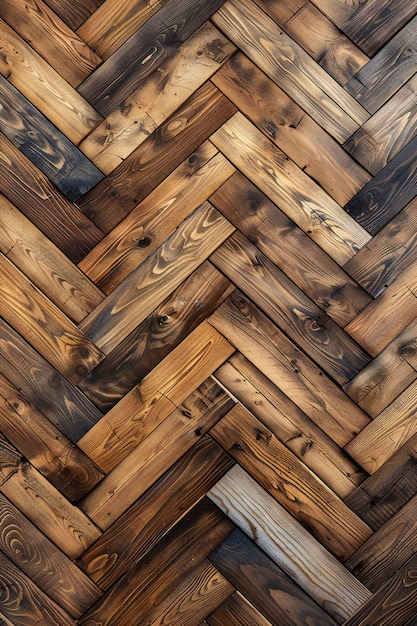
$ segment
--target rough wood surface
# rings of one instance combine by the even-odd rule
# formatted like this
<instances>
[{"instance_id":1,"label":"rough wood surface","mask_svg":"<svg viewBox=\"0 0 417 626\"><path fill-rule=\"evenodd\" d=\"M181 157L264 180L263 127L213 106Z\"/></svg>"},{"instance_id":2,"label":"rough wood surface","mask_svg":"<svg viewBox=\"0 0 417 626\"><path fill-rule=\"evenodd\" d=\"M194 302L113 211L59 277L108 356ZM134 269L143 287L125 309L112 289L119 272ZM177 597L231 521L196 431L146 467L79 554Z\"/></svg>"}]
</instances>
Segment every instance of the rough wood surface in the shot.
<instances>
[{"instance_id":1,"label":"rough wood surface","mask_svg":"<svg viewBox=\"0 0 417 626\"><path fill-rule=\"evenodd\" d=\"M0 626L416 626L417 404L417 108L417 2L409 0L0 0Z\"/></svg>"}]
</instances>

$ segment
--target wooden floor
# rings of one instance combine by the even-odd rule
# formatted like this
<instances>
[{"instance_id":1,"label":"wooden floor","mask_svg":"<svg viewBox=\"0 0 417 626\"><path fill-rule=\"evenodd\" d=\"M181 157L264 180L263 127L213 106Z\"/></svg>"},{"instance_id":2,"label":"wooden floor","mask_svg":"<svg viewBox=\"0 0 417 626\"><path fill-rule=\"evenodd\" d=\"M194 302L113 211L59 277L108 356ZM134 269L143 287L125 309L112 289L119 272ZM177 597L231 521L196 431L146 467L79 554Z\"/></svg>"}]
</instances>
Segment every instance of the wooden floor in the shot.
<instances>
[{"instance_id":1,"label":"wooden floor","mask_svg":"<svg viewBox=\"0 0 417 626\"><path fill-rule=\"evenodd\" d=\"M417 0L0 0L0 626L417 626Z\"/></svg>"}]
</instances>

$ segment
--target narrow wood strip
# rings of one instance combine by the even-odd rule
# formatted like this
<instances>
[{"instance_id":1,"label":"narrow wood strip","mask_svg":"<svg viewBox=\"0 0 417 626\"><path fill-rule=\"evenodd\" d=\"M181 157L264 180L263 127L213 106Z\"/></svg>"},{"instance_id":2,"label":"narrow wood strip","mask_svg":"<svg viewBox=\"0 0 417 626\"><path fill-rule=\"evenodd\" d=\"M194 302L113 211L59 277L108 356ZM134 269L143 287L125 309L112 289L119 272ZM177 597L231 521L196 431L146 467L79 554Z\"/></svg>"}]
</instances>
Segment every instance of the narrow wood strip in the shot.
<instances>
[{"instance_id":1,"label":"narrow wood strip","mask_svg":"<svg viewBox=\"0 0 417 626\"><path fill-rule=\"evenodd\" d=\"M83 39L78 36L41 0L6 0L2 1L1 14L2 18L54 68L72 87L77 87L101 63L101 59L90 49Z\"/></svg>"},{"instance_id":2,"label":"narrow wood strip","mask_svg":"<svg viewBox=\"0 0 417 626\"><path fill-rule=\"evenodd\" d=\"M243 596L238 592L236 592L225 601L212 615L207 618L206 623L210 626L272 626L270 622Z\"/></svg>"},{"instance_id":3,"label":"narrow wood strip","mask_svg":"<svg viewBox=\"0 0 417 626\"><path fill-rule=\"evenodd\" d=\"M0 551L0 582L1 614L4 614L8 621L9 617L17 626L34 626L39 623L48 626L76 626L76 621L69 616L67 612L60 607L42 591L38 588L36 584L19 569ZM7 626L13 622L6 621Z\"/></svg>"},{"instance_id":4,"label":"narrow wood strip","mask_svg":"<svg viewBox=\"0 0 417 626\"><path fill-rule=\"evenodd\" d=\"M61 133L23 96L4 77L0 75L0 97L2 101L2 107L0 111L0 127L2 131L8 138L36 167L40 169L69 200L75 202L103 178L103 174Z\"/></svg>"},{"instance_id":5,"label":"narrow wood strip","mask_svg":"<svg viewBox=\"0 0 417 626\"><path fill-rule=\"evenodd\" d=\"M266 138L239 112L232 117L210 138L217 148L248 178L255 184L275 203L334 260L340 264L344 264L358 252L371 238L369 234L341 209L339 205L300 169L279 149Z\"/></svg>"},{"instance_id":6,"label":"narrow wood strip","mask_svg":"<svg viewBox=\"0 0 417 626\"><path fill-rule=\"evenodd\" d=\"M146 557L135 563L123 577L108 591L100 602L79 621L81 626L90 626L94 620L102 620L109 626L131 626L132 620L141 620L157 605L190 573L193 568L201 563L234 528L233 523L225 516L208 499L204 498L194 507L147 553ZM128 604L124 600L127 594L129 598Z\"/></svg>"},{"instance_id":7,"label":"narrow wood strip","mask_svg":"<svg viewBox=\"0 0 417 626\"><path fill-rule=\"evenodd\" d=\"M412 558L396 572L386 582L362 607L352 618L345 622L344 626L412 626L415 621L417 615L416 610L417 592L416 579L417 556L415 553Z\"/></svg>"},{"instance_id":8,"label":"narrow wood strip","mask_svg":"<svg viewBox=\"0 0 417 626\"><path fill-rule=\"evenodd\" d=\"M412 201L390 222L374 236L370 242L345 265L344 269L372 295L376 298L405 271L409 266L417 261L417 252L416 237L417 221L416 214L417 198Z\"/></svg>"},{"instance_id":9,"label":"narrow wood strip","mask_svg":"<svg viewBox=\"0 0 417 626\"><path fill-rule=\"evenodd\" d=\"M415 406L417 390L417 381L413 383L377 417L356 436L345 448L348 453L365 469L372 474L378 469L410 438L417 433L417 422L415 418Z\"/></svg>"},{"instance_id":10,"label":"narrow wood strip","mask_svg":"<svg viewBox=\"0 0 417 626\"><path fill-rule=\"evenodd\" d=\"M208 558L251 603L274 624L282 626L301 626L308 623L312 626L333 626L337 623L312 600L274 563L237 528Z\"/></svg>"},{"instance_id":11,"label":"narrow wood strip","mask_svg":"<svg viewBox=\"0 0 417 626\"><path fill-rule=\"evenodd\" d=\"M371 300L370 296L364 291L330 258L274 204L247 179L240 172L236 173L222 185L210 199L216 208L253 243L310 298L339 325L343 327L357 315ZM291 256L292 263L287 262Z\"/></svg>"},{"instance_id":12,"label":"narrow wood strip","mask_svg":"<svg viewBox=\"0 0 417 626\"><path fill-rule=\"evenodd\" d=\"M37 53L2 20L0 20L0 43L4 60L0 67L0 72L36 107L61 131L74 143L78 144L102 118L88 102Z\"/></svg>"},{"instance_id":13,"label":"narrow wood strip","mask_svg":"<svg viewBox=\"0 0 417 626\"><path fill-rule=\"evenodd\" d=\"M200 394L191 395L188 399L144 439L142 443L113 470L80 504L82 510L104 530L108 529L115 520L121 515L166 471L224 416L230 405L223 397L218 401L216 390L210 389L211 397L206 397L206 404L200 402ZM140 471L141 481L136 479Z\"/></svg>"},{"instance_id":14,"label":"narrow wood strip","mask_svg":"<svg viewBox=\"0 0 417 626\"><path fill-rule=\"evenodd\" d=\"M320 480L301 462L260 422L247 409L237 404L209 433L237 461L281 504L298 520L302 522L319 541L336 556L343 560L349 557L371 534L371 530Z\"/></svg>"},{"instance_id":15,"label":"narrow wood strip","mask_svg":"<svg viewBox=\"0 0 417 626\"><path fill-rule=\"evenodd\" d=\"M233 520L236 525L257 543L279 567L283 569L290 578L296 580L298 585L322 607L336 622L341 623L361 607L362 603L371 597L371 593L296 520L259 485L246 471L236 464L208 493L208 497Z\"/></svg>"},{"instance_id":16,"label":"narrow wood strip","mask_svg":"<svg viewBox=\"0 0 417 626\"><path fill-rule=\"evenodd\" d=\"M102 596L101 590L67 557L50 541L15 507L0 493L0 545L1 551L53 600L74 618L78 618Z\"/></svg>"},{"instance_id":17,"label":"narrow wood strip","mask_svg":"<svg viewBox=\"0 0 417 626\"><path fill-rule=\"evenodd\" d=\"M404 507L369 538L348 560L346 564L350 571L372 591L376 593L390 576L392 572L397 571L415 554L415 543L417 528L417 496L414 496Z\"/></svg>"},{"instance_id":18,"label":"narrow wood strip","mask_svg":"<svg viewBox=\"0 0 417 626\"><path fill-rule=\"evenodd\" d=\"M19 335L5 322L0 318L0 369L10 382L24 394L25 398L38 408L59 430L63 434L74 443L81 437L102 417L101 413L77 388L73 386L48 363ZM19 368L15 367L14 363L19 363ZM45 389L51 392L45 395Z\"/></svg>"},{"instance_id":19,"label":"narrow wood strip","mask_svg":"<svg viewBox=\"0 0 417 626\"><path fill-rule=\"evenodd\" d=\"M344 387L345 392L372 417L376 417L403 391L417 378L417 342L416 338L417 322L414 321L390 343L356 376Z\"/></svg>"},{"instance_id":20,"label":"narrow wood strip","mask_svg":"<svg viewBox=\"0 0 417 626\"><path fill-rule=\"evenodd\" d=\"M85 495L102 479L103 475L87 456L83 454L81 450L75 446L48 420L0 373L0 417L1 431L9 440L63 495L71 501L79 500Z\"/></svg>"},{"instance_id":21,"label":"narrow wood strip","mask_svg":"<svg viewBox=\"0 0 417 626\"><path fill-rule=\"evenodd\" d=\"M264 255L239 232L235 232L209 259L279 326L283 331L331 376L340 383L345 383L362 369L370 360L369 356L355 344L343 330L325 315L322 310L313 303Z\"/></svg>"},{"instance_id":22,"label":"narrow wood strip","mask_svg":"<svg viewBox=\"0 0 417 626\"><path fill-rule=\"evenodd\" d=\"M378 0L369 0L362 6L359 5L357 9L343 25L343 30L347 35L351 39L363 50L370 56L374 55L383 45L415 15L416 11L416 6L414 0L388 0L384 1Z\"/></svg>"},{"instance_id":23,"label":"narrow wood strip","mask_svg":"<svg viewBox=\"0 0 417 626\"><path fill-rule=\"evenodd\" d=\"M235 169L214 147L210 142L205 142L195 153L196 159L194 163L186 161L182 164L169 176L91 251L79 264L79 268L107 294L111 293L127 276L161 246L164 242L196 208L202 204L212 193L234 173Z\"/></svg>"},{"instance_id":24,"label":"narrow wood strip","mask_svg":"<svg viewBox=\"0 0 417 626\"><path fill-rule=\"evenodd\" d=\"M415 168L415 156L417 148L417 136L382 169L346 206L345 210L373 236L379 231L401 211L416 196L416 188L417 174Z\"/></svg>"},{"instance_id":25,"label":"narrow wood strip","mask_svg":"<svg viewBox=\"0 0 417 626\"><path fill-rule=\"evenodd\" d=\"M371 421L341 390L258 309L241 293L236 291L216 311L209 320L236 348L264 374L340 446L345 445Z\"/></svg>"},{"instance_id":26,"label":"narrow wood strip","mask_svg":"<svg viewBox=\"0 0 417 626\"><path fill-rule=\"evenodd\" d=\"M89 135L80 145L80 149L107 175L125 159L180 106L231 56L236 49L213 25L207 23L185 42L173 57L168 59L148 80L125 100L99 125Z\"/></svg>"},{"instance_id":27,"label":"narrow wood strip","mask_svg":"<svg viewBox=\"0 0 417 626\"><path fill-rule=\"evenodd\" d=\"M234 227L226 220L208 203L204 203L188 218L184 221L174 234L170 236L162 246L145 260L140 267L133 271L125 281L114 290L78 327L107 355L117 345L140 323L175 289L234 231Z\"/></svg>"},{"instance_id":28,"label":"narrow wood strip","mask_svg":"<svg viewBox=\"0 0 417 626\"><path fill-rule=\"evenodd\" d=\"M205 560L190 573L167 598L154 608L138 626L146 626L151 623L157 626L162 626L166 620L166 614L172 616L171 623L176 626L198 626L203 618L208 616L230 596L234 593L235 589L232 585L218 570Z\"/></svg>"},{"instance_id":29,"label":"narrow wood strip","mask_svg":"<svg viewBox=\"0 0 417 626\"><path fill-rule=\"evenodd\" d=\"M236 107L208 82L196 92L172 115L160 127L158 131L149 136L131 155L79 202L80 209L107 233L142 201L178 166L188 157L190 164L195 163L197 150L206 139L236 112Z\"/></svg>"},{"instance_id":30,"label":"narrow wood strip","mask_svg":"<svg viewBox=\"0 0 417 626\"><path fill-rule=\"evenodd\" d=\"M214 373L214 377L259 420L300 460L336 493L340 498L344 499L368 476L346 454L291 401L281 392L258 370L240 354L235 354Z\"/></svg>"},{"instance_id":31,"label":"narrow wood strip","mask_svg":"<svg viewBox=\"0 0 417 626\"><path fill-rule=\"evenodd\" d=\"M148 19L144 25L140 28L108 59L79 86L78 90L102 115L107 116L143 83L161 64L164 60L172 56L186 40L223 4L224 0L195 0L191 2L187 0L169 0L157 13Z\"/></svg>"},{"instance_id":32,"label":"narrow wood strip","mask_svg":"<svg viewBox=\"0 0 417 626\"><path fill-rule=\"evenodd\" d=\"M207 323L203 323L163 360L93 428L77 444L104 471L109 472L152 433L189 395L189 389L195 389L204 383L214 370L232 354L234 349ZM209 403L221 401L225 394L217 395L219 390L208 380L205 390L209 399ZM203 392L203 405L205 396Z\"/></svg>"},{"instance_id":33,"label":"narrow wood strip","mask_svg":"<svg viewBox=\"0 0 417 626\"><path fill-rule=\"evenodd\" d=\"M141 497L133 504L131 508L114 523L90 549L85 552L78 562L79 566L103 589L108 590L131 566L144 557L149 550L156 545L163 535L187 513L225 473L234 463L207 435L201 439L182 457Z\"/></svg>"},{"instance_id":34,"label":"narrow wood strip","mask_svg":"<svg viewBox=\"0 0 417 626\"><path fill-rule=\"evenodd\" d=\"M338 204L345 205L370 179L370 175L346 153L338 143L293 100L252 62L242 52L238 52L212 77L212 81L248 118L307 174L319 184ZM256 97L247 98L248 92L256 93Z\"/></svg>"},{"instance_id":35,"label":"narrow wood strip","mask_svg":"<svg viewBox=\"0 0 417 626\"><path fill-rule=\"evenodd\" d=\"M54 367L73 384L77 384L104 357L100 352L74 324L45 296L36 288L30 282L4 255L0 253L0 270L5 280L0 287L0 311L3 318L19 332L28 338L32 346Z\"/></svg>"},{"instance_id":36,"label":"narrow wood strip","mask_svg":"<svg viewBox=\"0 0 417 626\"><path fill-rule=\"evenodd\" d=\"M417 107L415 103L417 96L417 78L413 77L382 107L345 142L344 148L370 172L375 175L393 159L398 153L403 148L414 138L417 132Z\"/></svg>"},{"instance_id":37,"label":"narrow wood strip","mask_svg":"<svg viewBox=\"0 0 417 626\"><path fill-rule=\"evenodd\" d=\"M414 435L371 476L356 490L346 499L346 503L374 530L378 529L396 513L413 497L417 490L417 435Z\"/></svg>"},{"instance_id":38,"label":"narrow wood strip","mask_svg":"<svg viewBox=\"0 0 417 626\"><path fill-rule=\"evenodd\" d=\"M107 0L77 28L77 35L90 45L103 59L107 59L154 14L160 9L167 0L158 0L151 2L144 0Z\"/></svg>"},{"instance_id":39,"label":"narrow wood strip","mask_svg":"<svg viewBox=\"0 0 417 626\"><path fill-rule=\"evenodd\" d=\"M368 112L344 91L339 84L287 35L262 11L250 0L229 0L213 17L214 23L275 82L292 98L300 104L305 111L339 142L345 141L369 116Z\"/></svg>"},{"instance_id":40,"label":"narrow wood strip","mask_svg":"<svg viewBox=\"0 0 417 626\"><path fill-rule=\"evenodd\" d=\"M75 322L79 322L103 300L104 296L96 286L46 237L11 203L0 193L0 251L17 267L26 275L28 279L54 303L67 316Z\"/></svg>"},{"instance_id":41,"label":"narrow wood strip","mask_svg":"<svg viewBox=\"0 0 417 626\"><path fill-rule=\"evenodd\" d=\"M103 233L67 199L61 194L57 190L47 177L30 162L4 135L0 133L0 183L3 191L9 200L73 262L77 262L93 247L102 239Z\"/></svg>"},{"instance_id":42,"label":"narrow wood strip","mask_svg":"<svg viewBox=\"0 0 417 626\"><path fill-rule=\"evenodd\" d=\"M90 373L78 386L103 412L108 411L163 360L219 306L234 288L227 279L208 262L205 262L187 279L94 369ZM119 372L116 380L114 376L115 371Z\"/></svg>"},{"instance_id":43,"label":"narrow wood strip","mask_svg":"<svg viewBox=\"0 0 417 626\"><path fill-rule=\"evenodd\" d=\"M100 536L100 532L80 509L69 502L36 470L27 462L21 462L17 468L0 487L0 492L40 529L67 556L71 559L76 559Z\"/></svg>"},{"instance_id":44,"label":"narrow wood strip","mask_svg":"<svg viewBox=\"0 0 417 626\"><path fill-rule=\"evenodd\" d=\"M415 72L415 64L417 56L417 17L415 17L372 58L369 63L362 68L346 85L347 91L357 99L372 115L395 94L399 87L412 77Z\"/></svg>"},{"instance_id":45,"label":"narrow wood strip","mask_svg":"<svg viewBox=\"0 0 417 626\"><path fill-rule=\"evenodd\" d=\"M102 4L103 0L45 0L48 5L67 23L69 27L75 30L82 23Z\"/></svg>"}]
</instances>

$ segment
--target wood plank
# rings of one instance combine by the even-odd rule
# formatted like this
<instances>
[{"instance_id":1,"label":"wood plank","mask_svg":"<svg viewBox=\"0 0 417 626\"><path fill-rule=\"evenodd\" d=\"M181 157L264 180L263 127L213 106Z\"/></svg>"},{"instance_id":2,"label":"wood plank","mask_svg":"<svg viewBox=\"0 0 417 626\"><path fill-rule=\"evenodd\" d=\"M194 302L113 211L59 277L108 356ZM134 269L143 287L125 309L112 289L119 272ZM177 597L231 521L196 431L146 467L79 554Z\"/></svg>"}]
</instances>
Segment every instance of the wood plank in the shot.
<instances>
[{"instance_id":1,"label":"wood plank","mask_svg":"<svg viewBox=\"0 0 417 626\"><path fill-rule=\"evenodd\" d=\"M190 95L204 84L233 53L237 49L213 25L207 23L185 42L171 58L167 59L149 79L126 99L99 125L92 131L80 145L80 149L107 175L125 159L180 106L184 104Z\"/></svg>"},{"instance_id":2,"label":"wood plank","mask_svg":"<svg viewBox=\"0 0 417 626\"><path fill-rule=\"evenodd\" d=\"M357 315L371 300L370 296L359 288L357 284L304 233L240 172L236 173L222 185L210 199L214 206L283 272L310 298L321 308L339 325L343 327ZM291 256L292 262L287 264Z\"/></svg>"},{"instance_id":3,"label":"wood plank","mask_svg":"<svg viewBox=\"0 0 417 626\"><path fill-rule=\"evenodd\" d=\"M417 199L414 199L393 219L373 237L371 241L361 250L343 268L372 295L377 297L390 285L412 264L417 260L417 248L415 240L415 234L417 226L416 215Z\"/></svg>"},{"instance_id":4,"label":"wood plank","mask_svg":"<svg viewBox=\"0 0 417 626\"><path fill-rule=\"evenodd\" d=\"M410 386L391 403L387 408L366 427L345 447L346 451L365 469L372 474L378 469L409 439L417 433L417 422L415 418L415 405L417 389L417 382L413 382Z\"/></svg>"},{"instance_id":5,"label":"wood plank","mask_svg":"<svg viewBox=\"0 0 417 626\"><path fill-rule=\"evenodd\" d=\"M214 373L214 377L291 451L296 456L340 497L344 499L368 476L319 428L290 400L271 383L269 379L265 376L240 354L235 354Z\"/></svg>"},{"instance_id":6,"label":"wood plank","mask_svg":"<svg viewBox=\"0 0 417 626\"><path fill-rule=\"evenodd\" d=\"M405 505L416 493L417 485L417 435L414 435L385 463L356 490L346 499L346 503L374 530L378 529Z\"/></svg>"},{"instance_id":7,"label":"wood plank","mask_svg":"<svg viewBox=\"0 0 417 626\"><path fill-rule=\"evenodd\" d=\"M380 230L414 199L416 192L415 154L417 147L417 138L414 138L347 204L344 209L373 236Z\"/></svg>"},{"instance_id":8,"label":"wood plank","mask_svg":"<svg viewBox=\"0 0 417 626\"><path fill-rule=\"evenodd\" d=\"M61 194L57 190L47 177L24 156L4 135L0 132L0 160L2 164L0 171L0 182L2 190L9 200L73 262L77 262L95 245L102 239L103 233L67 199Z\"/></svg>"},{"instance_id":9,"label":"wood plank","mask_svg":"<svg viewBox=\"0 0 417 626\"><path fill-rule=\"evenodd\" d=\"M208 617L206 623L210 626L271 626L270 622L238 592L236 592L225 601L212 615Z\"/></svg>"},{"instance_id":10,"label":"wood plank","mask_svg":"<svg viewBox=\"0 0 417 626\"><path fill-rule=\"evenodd\" d=\"M102 4L103 0L45 0L48 5L67 23L70 28L75 29L82 23Z\"/></svg>"},{"instance_id":11,"label":"wood plank","mask_svg":"<svg viewBox=\"0 0 417 626\"><path fill-rule=\"evenodd\" d=\"M373 592L378 591L394 571L398 571L413 555L416 548L417 514L417 497L415 496L396 514L369 538L348 560L346 564L350 571Z\"/></svg>"},{"instance_id":12,"label":"wood plank","mask_svg":"<svg viewBox=\"0 0 417 626\"><path fill-rule=\"evenodd\" d=\"M108 411L119 401L191 333L219 306L235 287L208 262L205 262L187 279L93 370L78 386L103 412ZM114 371L118 372L116 381L114 375Z\"/></svg>"},{"instance_id":13,"label":"wood plank","mask_svg":"<svg viewBox=\"0 0 417 626\"><path fill-rule=\"evenodd\" d=\"M236 292L225 301L209 319L210 323L220 332L250 361L264 374L340 446L344 446L349 441L369 423L370 419L336 385L263 314L241 292Z\"/></svg>"},{"instance_id":14,"label":"wood plank","mask_svg":"<svg viewBox=\"0 0 417 626\"><path fill-rule=\"evenodd\" d=\"M417 322L413 322L381 351L378 356L374 359L356 376L343 388L347 394L372 417L376 417L403 391L417 378L416 364L417 352L417 344L416 340Z\"/></svg>"},{"instance_id":15,"label":"wood plank","mask_svg":"<svg viewBox=\"0 0 417 626\"><path fill-rule=\"evenodd\" d=\"M5 322L0 318L0 370L8 380L24 394L25 398L38 408L60 431L64 435L74 443L81 437L101 418L102 414L77 388L72 385L44 359ZM47 389L51 393L44 393Z\"/></svg>"},{"instance_id":16,"label":"wood plank","mask_svg":"<svg viewBox=\"0 0 417 626\"><path fill-rule=\"evenodd\" d=\"M412 77L415 72L415 63L417 56L417 17L415 17L372 58L369 63L365 66L346 84L346 88L372 115L395 94L399 87Z\"/></svg>"},{"instance_id":17,"label":"wood plank","mask_svg":"<svg viewBox=\"0 0 417 626\"><path fill-rule=\"evenodd\" d=\"M165 533L177 523L206 493L224 474L234 463L207 435L201 439L162 476L143 496L139 498L125 514L121 516L79 560L78 564L100 588L107 590L133 565L144 557L155 546Z\"/></svg>"},{"instance_id":18,"label":"wood plank","mask_svg":"<svg viewBox=\"0 0 417 626\"><path fill-rule=\"evenodd\" d=\"M220 574L218 570L205 560L190 573L160 604L154 608L138 626L145 626L150 623L159 626L163 626L166 614L170 615L171 626L198 626L202 620L209 615L230 596L234 593L235 589L225 577Z\"/></svg>"},{"instance_id":19,"label":"wood plank","mask_svg":"<svg viewBox=\"0 0 417 626\"><path fill-rule=\"evenodd\" d=\"M300 0L289 4L287 0L255 0L258 5L290 36L336 80L343 86L353 76L368 62L369 58L356 46L322 13L309 1Z\"/></svg>"},{"instance_id":20,"label":"wood plank","mask_svg":"<svg viewBox=\"0 0 417 626\"><path fill-rule=\"evenodd\" d=\"M144 558L134 564L125 575L106 594L100 602L79 621L81 626L86 626L96 619L105 620L106 626L130 626L133 620L142 620L154 606L158 605L191 571L195 566L200 564L218 544L226 538L234 528L232 522L226 517L208 500L204 498L183 517L147 554ZM129 603L124 602L126 593L129 597Z\"/></svg>"},{"instance_id":21,"label":"wood plank","mask_svg":"<svg viewBox=\"0 0 417 626\"><path fill-rule=\"evenodd\" d=\"M77 145L102 118L88 102L37 53L0 18L0 44L2 48L3 63L0 67L0 72L36 107L63 133Z\"/></svg>"},{"instance_id":22,"label":"wood plank","mask_svg":"<svg viewBox=\"0 0 417 626\"><path fill-rule=\"evenodd\" d=\"M236 112L235 106L208 82L196 92L172 115L160 127L157 132L152 134L106 178L80 200L79 205L83 212L88 216L107 233L132 210L187 158L192 165L197 157L195 152L200 146L215 130Z\"/></svg>"},{"instance_id":23,"label":"wood plank","mask_svg":"<svg viewBox=\"0 0 417 626\"><path fill-rule=\"evenodd\" d=\"M347 35L353 41L370 56L374 55L383 45L415 15L416 11L416 6L414 0L369 0L361 6L359 5L357 9L343 25L343 30Z\"/></svg>"},{"instance_id":24,"label":"wood plank","mask_svg":"<svg viewBox=\"0 0 417 626\"><path fill-rule=\"evenodd\" d=\"M207 201L192 213L170 237L135 270L89 315L82 322L79 327L106 355L117 345L140 323L175 289L234 231L234 227L217 212Z\"/></svg>"},{"instance_id":25,"label":"wood plank","mask_svg":"<svg viewBox=\"0 0 417 626\"><path fill-rule=\"evenodd\" d=\"M77 507L73 505L67 500L28 462L24 461L19 463L17 468L0 487L0 492L27 517L67 556L71 559L77 559L101 534L86 515Z\"/></svg>"},{"instance_id":26,"label":"wood plank","mask_svg":"<svg viewBox=\"0 0 417 626\"><path fill-rule=\"evenodd\" d=\"M283 331L331 376L340 383L345 383L363 368L370 360L367 354L363 351L318 307L313 303L264 255L239 232L235 232L210 258L211 262L223 272L232 281L277 324L279 328Z\"/></svg>"},{"instance_id":27,"label":"wood plank","mask_svg":"<svg viewBox=\"0 0 417 626\"><path fill-rule=\"evenodd\" d=\"M340 206L299 168L279 149L266 138L241 113L237 113L211 136L211 140L226 157L269 198L283 210L285 214L305 232L332 258L340 264L346 263L361 248L370 240L370 235L342 210Z\"/></svg>"},{"instance_id":28,"label":"wood plank","mask_svg":"<svg viewBox=\"0 0 417 626\"><path fill-rule=\"evenodd\" d=\"M348 21L350 17L354 14L358 7L358 5L353 3L346 3L345 0L312 0L312 2L340 28ZM366 3L368 0L364 0Z\"/></svg>"},{"instance_id":29,"label":"wood plank","mask_svg":"<svg viewBox=\"0 0 417 626\"><path fill-rule=\"evenodd\" d=\"M68 317L75 322L79 322L103 300L104 296L98 288L45 236L11 203L0 193L0 250L7 258L11 262Z\"/></svg>"},{"instance_id":30,"label":"wood plank","mask_svg":"<svg viewBox=\"0 0 417 626\"><path fill-rule=\"evenodd\" d=\"M178 167L93 249L77 266L101 289L109 295L127 276L163 244L189 215L198 207L223 183L234 173L235 169L214 147L210 142L205 142L195 153L196 161L190 164L188 159Z\"/></svg>"},{"instance_id":31,"label":"wood plank","mask_svg":"<svg viewBox=\"0 0 417 626\"><path fill-rule=\"evenodd\" d=\"M1 17L55 69L72 87L76 87L101 63L101 59L88 46L83 39L78 36L41 0L31 0L27 2L23 0L3 0L1 8Z\"/></svg>"},{"instance_id":32,"label":"wood plank","mask_svg":"<svg viewBox=\"0 0 417 626\"><path fill-rule=\"evenodd\" d=\"M396 155L403 148L415 137L417 130L417 111L416 104L417 78L413 77L383 106L346 141L343 147L370 172L375 175L393 159Z\"/></svg>"},{"instance_id":33,"label":"wood plank","mask_svg":"<svg viewBox=\"0 0 417 626\"><path fill-rule=\"evenodd\" d=\"M144 0L107 0L77 28L77 35L90 45L103 59L107 59L154 14L162 7L166 0L158 0L151 2Z\"/></svg>"},{"instance_id":34,"label":"wood plank","mask_svg":"<svg viewBox=\"0 0 417 626\"><path fill-rule=\"evenodd\" d=\"M67 557L50 541L0 493L0 544L1 552L7 557L46 594L74 618L78 618L102 596L101 590Z\"/></svg>"},{"instance_id":35,"label":"wood plank","mask_svg":"<svg viewBox=\"0 0 417 626\"><path fill-rule=\"evenodd\" d=\"M79 86L78 92L88 100L103 116L107 116L131 94L160 66L163 61L172 56L185 41L223 4L224 0L180 0L169 0L156 14L151 17L108 59Z\"/></svg>"},{"instance_id":36,"label":"wood plank","mask_svg":"<svg viewBox=\"0 0 417 626\"><path fill-rule=\"evenodd\" d=\"M104 357L101 353L73 323L17 269L4 255L0 253L0 270L4 278L4 282L0 287L0 312L4 319L20 333L29 337L32 346L54 367L73 384L77 384Z\"/></svg>"},{"instance_id":37,"label":"wood plank","mask_svg":"<svg viewBox=\"0 0 417 626\"><path fill-rule=\"evenodd\" d=\"M237 404L210 432L214 439L281 504L298 520L329 550L341 560L348 558L371 534L371 530L319 479L300 461L258 420L247 409Z\"/></svg>"},{"instance_id":38,"label":"wood plank","mask_svg":"<svg viewBox=\"0 0 417 626\"><path fill-rule=\"evenodd\" d=\"M235 530L208 558L251 603L274 624L282 626L299 626L308 623L314 626L333 626L337 623L295 585L289 577L276 565L239 530Z\"/></svg>"},{"instance_id":39,"label":"wood plank","mask_svg":"<svg viewBox=\"0 0 417 626\"><path fill-rule=\"evenodd\" d=\"M2 613L7 618L12 619L15 624L21 626L34 626L41 623L47 626L76 626L76 622L61 608L43 592L36 585L30 578L25 575L0 551L0 596L6 599L1 606ZM9 625L12 622L5 622Z\"/></svg>"},{"instance_id":40,"label":"wood plank","mask_svg":"<svg viewBox=\"0 0 417 626\"><path fill-rule=\"evenodd\" d=\"M417 616L416 611L417 590L415 578L415 574L417 563L417 555L414 555L409 561L396 572L391 577L373 596L352 618L345 622L344 626L412 626Z\"/></svg>"},{"instance_id":41,"label":"wood plank","mask_svg":"<svg viewBox=\"0 0 417 626\"><path fill-rule=\"evenodd\" d=\"M195 444L230 408L230 402L225 402L222 396L219 402L216 391L211 390L211 397L206 398L206 403L201 402L201 394L197 393L191 395L187 400L156 428L81 502L81 509L98 525L105 530L137 500L163 473ZM138 471L141 476L141 482L137 481Z\"/></svg>"},{"instance_id":42,"label":"wood plank","mask_svg":"<svg viewBox=\"0 0 417 626\"><path fill-rule=\"evenodd\" d=\"M287 35L262 11L250 0L229 0L213 17L214 23L275 82L327 131L340 142L345 141L369 116L365 109L346 93L335 80L296 43Z\"/></svg>"},{"instance_id":43,"label":"wood plank","mask_svg":"<svg viewBox=\"0 0 417 626\"><path fill-rule=\"evenodd\" d=\"M367 589L291 515L278 503L246 472L236 464L207 494L220 509L224 511L243 532L253 539L262 550L321 607L328 612L337 623L341 623L355 612L372 595ZM265 517L265 511L270 512Z\"/></svg>"},{"instance_id":44,"label":"wood plank","mask_svg":"<svg viewBox=\"0 0 417 626\"><path fill-rule=\"evenodd\" d=\"M75 446L48 420L0 373L0 419L1 431L18 450L67 498L72 502L80 499L100 481L103 475L87 456L83 454L81 450Z\"/></svg>"},{"instance_id":45,"label":"wood plank","mask_svg":"<svg viewBox=\"0 0 417 626\"><path fill-rule=\"evenodd\" d=\"M370 175L346 153L339 144L323 130L321 126L303 111L304 110L242 53L238 52L212 77L212 81L249 119L305 172L323 187L326 192L339 204L344 205L370 180ZM256 93L256 98L247 98L248 91Z\"/></svg>"},{"instance_id":46,"label":"wood plank","mask_svg":"<svg viewBox=\"0 0 417 626\"><path fill-rule=\"evenodd\" d=\"M36 167L40 169L69 200L75 202L103 178L103 174L60 132L17 90L0 74L0 97L2 101L2 107L0 111L0 129L8 138Z\"/></svg>"}]
</instances>

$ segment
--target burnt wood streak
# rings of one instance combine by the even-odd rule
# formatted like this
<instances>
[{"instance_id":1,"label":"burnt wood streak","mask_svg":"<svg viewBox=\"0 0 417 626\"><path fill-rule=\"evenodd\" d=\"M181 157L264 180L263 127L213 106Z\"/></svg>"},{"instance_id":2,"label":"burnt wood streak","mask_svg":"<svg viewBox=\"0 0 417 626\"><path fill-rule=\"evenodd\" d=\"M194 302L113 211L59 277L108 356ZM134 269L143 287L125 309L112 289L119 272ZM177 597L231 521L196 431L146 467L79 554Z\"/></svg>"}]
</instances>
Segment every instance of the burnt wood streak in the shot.
<instances>
[{"instance_id":1,"label":"burnt wood streak","mask_svg":"<svg viewBox=\"0 0 417 626\"><path fill-rule=\"evenodd\" d=\"M416 582L417 448L417 183L415 161L417 145L417 0L0 0L0 626L417 626Z\"/></svg>"}]
</instances>

